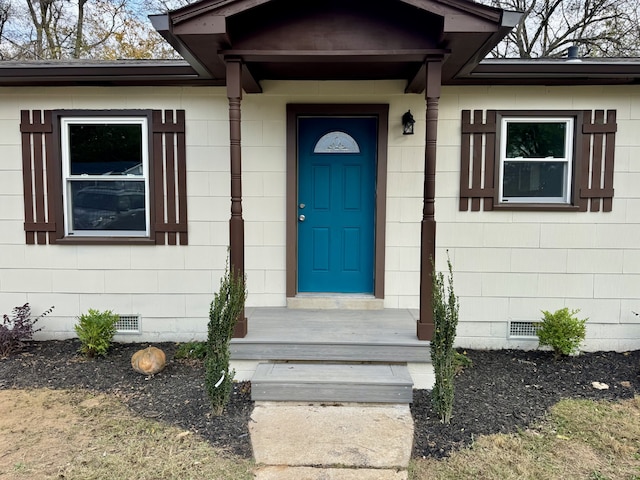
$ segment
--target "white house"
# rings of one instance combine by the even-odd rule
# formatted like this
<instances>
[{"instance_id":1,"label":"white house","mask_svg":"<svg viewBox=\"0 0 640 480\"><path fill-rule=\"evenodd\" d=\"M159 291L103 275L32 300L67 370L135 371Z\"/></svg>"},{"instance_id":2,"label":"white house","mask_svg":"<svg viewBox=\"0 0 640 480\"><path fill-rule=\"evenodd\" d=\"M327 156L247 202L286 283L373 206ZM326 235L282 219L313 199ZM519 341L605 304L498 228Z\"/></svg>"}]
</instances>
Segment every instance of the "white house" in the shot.
<instances>
[{"instance_id":1,"label":"white house","mask_svg":"<svg viewBox=\"0 0 640 480\"><path fill-rule=\"evenodd\" d=\"M0 299L4 313L28 301L36 314L54 304L38 338L72 338L76 317L90 308L109 309L122 315L120 341L183 341L205 337L209 305L225 267L229 245L231 265L246 273L248 287L247 319L239 320L237 337L251 338L252 317L277 313L291 331L302 328L295 320L296 311L346 315L356 335L375 336L362 311L411 317L410 337L426 345L432 334L430 275L433 255L438 270L446 269L447 250L453 265L456 294L461 298L457 345L469 348L529 348L537 346L532 323L540 319L540 311L569 307L588 317L585 350L624 350L640 347L640 282L640 59L576 59L492 60L483 58L518 21L521 15L460 0L404 0L331 2L274 0L205 0L165 15L151 16L153 24L185 59L173 61L64 62L0 63ZM413 134L403 134L407 112L414 118Z\"/></svg>"}]
</instances>

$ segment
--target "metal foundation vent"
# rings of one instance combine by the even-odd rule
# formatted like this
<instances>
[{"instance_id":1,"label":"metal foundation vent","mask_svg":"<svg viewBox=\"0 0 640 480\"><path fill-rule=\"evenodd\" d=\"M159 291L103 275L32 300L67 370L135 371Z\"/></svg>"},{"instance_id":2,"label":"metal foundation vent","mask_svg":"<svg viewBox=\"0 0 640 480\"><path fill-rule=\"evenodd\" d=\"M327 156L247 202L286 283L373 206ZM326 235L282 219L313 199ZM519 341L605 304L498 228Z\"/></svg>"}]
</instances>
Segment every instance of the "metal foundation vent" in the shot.
<instances>
[{"instance_id":1,"label":"metal foundation vent","mask_svg":"<svg viewBox=\"0 0 640 480\"><path fill-rule=\"evenodd\" d=\"M537 338L537 328L538 330L537 322L517 321L509 321L509 338L529 338L533 339Z\"/></svg>"},{"instance_id":2,"label":"metal foundation vent","mask_svg":"<svg viewBox=\"0 0 640 480\"><path fill-rule=\"evenodd\" d=\"M140 319L139 315L124 315L120 314L118 322L116 324L116 329L117 333L122 334L135 334L140 333Z\"/></svg>"}]
</instances>

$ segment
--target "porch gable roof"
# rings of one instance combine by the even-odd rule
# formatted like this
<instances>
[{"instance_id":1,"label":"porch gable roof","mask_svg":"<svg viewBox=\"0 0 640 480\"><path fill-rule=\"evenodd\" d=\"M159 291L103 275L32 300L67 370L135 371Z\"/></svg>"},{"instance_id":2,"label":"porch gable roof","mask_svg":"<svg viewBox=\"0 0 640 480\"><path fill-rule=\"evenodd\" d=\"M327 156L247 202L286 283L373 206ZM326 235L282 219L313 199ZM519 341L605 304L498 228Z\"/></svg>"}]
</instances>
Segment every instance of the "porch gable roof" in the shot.
<instances>
[{"instance_id":1,"label":"porch gable roof","mask_svg":"<svg viewBox=\"0 0 640 480\"><path fill-rule=\"evenodd\" d=\"M243 88L250 93L261 92L260 81L267 79L336 80L405 79L407 92L418 93L425 89L425 61L434 60L443 61L442 76L443 83L471 71L484 57L519 21L520 14L477 4L468 0L387 0L376 2L364 0L330 0L301 2L293 0L203 0L166 14L149 16L153 25L198 73L223 82L226 74L225 61L231 57L243 61Z\"/></svg>"}]
</instances>

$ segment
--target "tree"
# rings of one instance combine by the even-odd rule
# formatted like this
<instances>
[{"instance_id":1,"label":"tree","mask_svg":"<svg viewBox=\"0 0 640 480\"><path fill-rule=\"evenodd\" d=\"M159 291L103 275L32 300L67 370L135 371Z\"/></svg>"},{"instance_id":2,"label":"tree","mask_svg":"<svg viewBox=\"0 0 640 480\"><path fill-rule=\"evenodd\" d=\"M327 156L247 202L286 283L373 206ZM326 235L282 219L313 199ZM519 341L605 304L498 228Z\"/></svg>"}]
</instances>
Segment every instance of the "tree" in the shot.
<instances>
[{"instance_id":1,"label":"tree","mask_svg":"<svg viewBox=\"0 0 640 480\"><path fill-rule=\"evenodd\" d=\"M57 46L53 32L59 24L61 13L59 4L54 4L54 0L26 0L28 11L35 32L35 36L26 46L27 51L31 50L31 54L37 59L44 58L60 58L61 52L58 44Z\"/></svg>"},{"instance_id":2,"label":"tree","mask_svg":"<svg viewBox=\"0 0 640 480\"><path fill-rule=\"evenodd\" d=\"M480 3L508 10L523 12L523 18L519 24L491 54L495 57L517 57L524 58L547 57L559 57L565 55L569 46L578 46L581 56L604 57L622 57L637 56L640 51L640 31L638 27L638 2L634 0L479 0Z\"/></svg>"},{"instance_id":3,"label":"tree","mask_svg":"<svg viewBox=\"0 0 640 480\"><path fill-rule=\"evenodd\" d=\"M144 0L143 5L146 10L150 13L164 13L169 11L174 10L192 3L194 3L198 0Z\"/></svg>"},{"instance_id":4,"label":"tree","mask_svg":"<svg viewBox=\"0 0 640 480\"><path fill-rule=\"evenodd\" d=\"M134 0L26 0L14 5L8 0L0 0L0 58L20 60L102 58L110 59L123 58L169 58L175 56L173 50L152 27L145 13L138 10L139 3Z\"/></svg>"},{"instance_id":5,"label":"tree","mask_svg":"<svg viewBox=\"0 0 640 480\"><path fill-rule=\"evenodd\" d=\"M5 27L10 18L12 14L12 10L11 3L7 0L0 0L0 40L4 35ZM3 59L1 50L0 52L0 60Z\"/></svg>"},{"instance_id":6,"label":"tree","mask_svg":"<svg viewBox=\"0 0 640 480\"><path fill-rule=\"evenodd\" d=\"M149 25L143 20L134 16L129 16L123 20L123 28L111 34L107 41L93 49L91 53L93 57L107 60L126 59L157 59L180 58L173 48Z\"/></svg>"}]
</instances>

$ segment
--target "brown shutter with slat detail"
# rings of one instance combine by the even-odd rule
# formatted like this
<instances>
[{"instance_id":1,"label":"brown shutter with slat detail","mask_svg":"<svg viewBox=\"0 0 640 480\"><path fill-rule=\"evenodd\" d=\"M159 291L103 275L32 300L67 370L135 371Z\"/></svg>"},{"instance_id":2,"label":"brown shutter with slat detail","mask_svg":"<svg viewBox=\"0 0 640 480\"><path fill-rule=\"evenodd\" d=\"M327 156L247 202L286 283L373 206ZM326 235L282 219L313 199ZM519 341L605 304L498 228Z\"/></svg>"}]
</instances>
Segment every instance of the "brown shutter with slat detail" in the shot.
<instances>
[{"instance_id":1,"label":"brown shutter with slat detail","mask_svg":"<svg viewBox=\"0 0 640 480\"><path fill-rule=\"evenodd\" d=\"M582 124L577 127L578 146L575 159L576 191L573 198L579 211L608 212L612 211L615 144L615 134L617 130L615 109L607 111L599 110L593 112L589 110L582 112L575 112L578 120L582 119ZM484 200L484 211L492 210L495 189L494 180L495 170L499 165L495 148L497 127L496 122L496 111L488 110L486 114L486 122L482 121L482 110L474 111L472 122L470 110L463 110L462 117L460 195L459 211L467 211L471 203L471 211L480 211L481 200ZM518 112L519 116L527 113Z\"/></svg>"},{"instance_id":2,"label":"brown shutter with slat detail","mask_svg":"<svg viewBox=\"0 0 640 480\"><path fill-rule=\"evenodd\" d=\"M153 233L156 244L161 245L167 244L172 245L184 245L188 244L187 223L186 176L185 119L185 110L176 110L174 119L174 111L170 110L162 111L154 110L152 114L153 148L153 195L151 199L154 203L155 215Z\"/></svg>"},{"instance_id":3,"label":"brown shutter with slat detail","mask_svg":"<svg viewBox=\"0 0 640 480\"><path fill-rule=\"evenodd\" d=\"M613 184L615 143L615 134L617 130L616 111L610 110L606 112L606 120L604 110L596 110L593 115L591 111L583 112L582 143L581 172L579 182L579 198L578 203L581 211L597 212L601 210L606 213L612 211L612 201L614 194Z\"/></svg>"},{"instance_id":4,"label":"brown shutter with slat detail","mask_svg":"<svg viewBox=\"0 0 640 480\"><path fill-rule=\"evenodd\" d=\"M469 210L469 201L471 201L471 211L480 211L481 199L485 211L493 210L494 190L494 178L496 126L496 110L488 110L486 114L486 121L483 122L483 110L474 110L473 121L471 123L471 112L467 110L462 110L462 126L460 196L459 211L465 211ZM473 147L470 145L473 138Z\"/></svg>"},{"instance_id":5,"label":"brown shutter with slat detail","mask_svg":"<svg viewBox=\"0 0 640 480\"><path fill-rule=\"evenodd\" d=\"M52 112L36 110L32 112L22 109L20 128L22 141L23 184L25 219L24 226L27 244L43 244L55 242L56 222L55 214L56 210L56 202L60 193L59 183L56 176L58 170L54 157ZM45 181L47 186L45 193Z\"/></svg>"}]
</instances>

